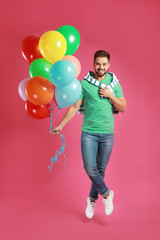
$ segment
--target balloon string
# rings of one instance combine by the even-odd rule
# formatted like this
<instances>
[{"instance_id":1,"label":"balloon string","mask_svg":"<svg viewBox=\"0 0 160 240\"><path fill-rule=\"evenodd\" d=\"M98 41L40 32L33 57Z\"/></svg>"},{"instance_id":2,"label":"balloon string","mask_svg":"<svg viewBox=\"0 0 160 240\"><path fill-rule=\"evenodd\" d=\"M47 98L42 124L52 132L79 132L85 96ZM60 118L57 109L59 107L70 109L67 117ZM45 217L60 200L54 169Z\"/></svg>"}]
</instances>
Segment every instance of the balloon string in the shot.
<instances>
[{"instance_id":1,"label":"balloon string","mask_svg":"<svg viewBox=\"0 0 160 240\"><path fill-rule=\"evenodd\" d=\"M48 168L51 173L53 167L53 163L54 165L57 160L58 162L58 156L63 153L64 159L65 157L64 165L66 168L66 161L67 161L66 157L63 152L64 152L65 146L65 140L64 136L60 133L58 134L60 135L63 145L62 143L61 149L57 151L57 149L54 157L51 157L49 166L48 167ZM53 120L53 112L54 114L57 108L56 104L54 108L53 107L53 100L52 103L50 105L50 110L51 108L50 115L51 119L50 124L50 131L52 130L52 126L54 123L58 115L60 109L59 107L58 111L55 116Z\"/></svg>"},{"instance_id":2,"label":"balloon string","mask_svg":"<svg viewBox=\"0 0 160 240\"><path fill-rule=\"evenodd\" d=\"M54 123L59 113L60 108L59 108L57 113L56 114L56 115L53 120L53 113L51 113L51 118L50 131L52 130L52 126ZM55 111L57 107L56 105L56 108L53 110Z\"/></svg>"},{"instance_id":3,"label":"balloon string","mask_svg":"<svg viewBox=\"0 0 160 240\"><path fill-rule=\"evenodd\" d=\"M65 159L64 163L64 167L66 167L66 166L67 159L64 153L63 155Z\"/></svg>"},{"instance_id":4,"label":"balloon string","mask_svg":"<svg viewBox=\"0 0 160 240\"><path fill-rule=\"evenodd\" d=\"M51 173L53 166L53 164L57 163L55 162L58 161L58 156L64 152L65 146L65 141L64 137L60 132L59 134L62 140L63 144L61 147L61 149L57 151L56 149L56 153L55 156L50 159L50 163L48 167L48 168ZM63 154L65 158L64 165L66 168L66 163L65 165L66 161L66 158L64 154Z\"/></svg>"},{"instance_id":5,"label":"balloon string","mask_svg":"<svg viewBox=\"0 0 160 240\"><path fill-rule=\"evenodd\" d=\"M52 124L52 121L53 121L53 114L54 114L54 112L56 111L57 107L56 103L53 108L53 103L55 103L53 102L53 98L51 104L50 104L50 117L52 118L50 119L51 121L50 121L50 132L52 130L52 126L54 122ZM58 115L59 111L58 112L57 115ZM55 121L56 118L54 120ZM56 117L57 117L57 116Z\"/></svg>"}]
</instances>

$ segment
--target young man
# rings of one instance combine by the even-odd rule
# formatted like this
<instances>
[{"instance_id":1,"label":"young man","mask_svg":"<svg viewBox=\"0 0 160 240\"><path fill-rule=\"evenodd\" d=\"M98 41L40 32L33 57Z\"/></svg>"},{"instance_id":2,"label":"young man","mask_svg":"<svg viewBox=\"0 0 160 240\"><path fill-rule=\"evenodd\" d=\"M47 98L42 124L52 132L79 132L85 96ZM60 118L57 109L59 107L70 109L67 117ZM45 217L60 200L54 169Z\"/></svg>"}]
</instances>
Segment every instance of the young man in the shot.
<instances>
[{"instance_id":1,"label":"young man","mask_svg":"<svg viewBox=\"0 0 160 240\"><path fill-rule=\"evenodd\" d=\"M82 93L80 98L74 105L70 106L63 118L57 127L53 128L51 132L52 133L58 134L69 121L73 118L83 102L83 115L84 113L83 121L81 139L81 149L84 166L84 168L91 181L91 189L87 201L86 216L91 219L94 214L95 201L98 199L98 193L103 197L103 202L105 206L105 211L106 215L110 215L113 210L113 197L114 193L113 190L109 190L104 181L105 172L112 150L114 139L114 121L113 108L121 112L125 112L127 103L124 97L120 83L114 74L107 72L110 66L110 55L107 51L99 50L94 55L94 62L93 64L95 72L89 72L81 82L82 86Z\"/></svg>"}]
</instances>

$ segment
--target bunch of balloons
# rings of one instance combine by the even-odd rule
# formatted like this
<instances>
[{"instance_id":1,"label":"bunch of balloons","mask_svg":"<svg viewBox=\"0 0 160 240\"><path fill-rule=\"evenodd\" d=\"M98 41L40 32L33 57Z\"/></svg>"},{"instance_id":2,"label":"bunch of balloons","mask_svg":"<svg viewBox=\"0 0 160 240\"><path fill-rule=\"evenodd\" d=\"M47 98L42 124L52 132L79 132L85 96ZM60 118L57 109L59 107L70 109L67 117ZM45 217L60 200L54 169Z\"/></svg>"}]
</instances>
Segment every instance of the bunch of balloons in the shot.
<instances>
[{"instance_id":1,"label":"bunch of balloons","mask_svg":"<svg viewBox=\"0 0 160 240\"><path fill-rule=\"evenodd\" d=\"M64 25L59 28L55 31L47 31L40 37L33 35L28 36L23 39L21 46L21 52L23 57L29 65L29 78L26 78L19 83L18 90L20 96L25 102L25 110L30 117L38 119L49 117L51 112L51 101L53 100L59 108L64 108L69 106L75 103L79 98L81 94L82 90L81 85L77 77L79 76L81 69L81 65L78 59L71 55L78 49L80 42L80 35L76 28L70 25Z\"/></svg>"}]
</instances>

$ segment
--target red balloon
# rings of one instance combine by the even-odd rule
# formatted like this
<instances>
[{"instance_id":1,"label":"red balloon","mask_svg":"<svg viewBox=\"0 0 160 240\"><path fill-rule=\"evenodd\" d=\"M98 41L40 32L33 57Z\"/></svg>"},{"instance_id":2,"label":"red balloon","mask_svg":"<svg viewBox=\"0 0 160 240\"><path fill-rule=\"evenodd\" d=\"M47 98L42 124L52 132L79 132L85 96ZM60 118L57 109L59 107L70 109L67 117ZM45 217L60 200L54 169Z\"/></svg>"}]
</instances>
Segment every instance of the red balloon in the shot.
<instances>
[{"instance_id":1,"label":"red balloon","mask_svg":"<svg viewBox=\"0 0 160 240\"><path fill-rule=\"evenodd\" d=\"M25 37L22 42L21 45L21 52L23 57L26 61L26 62L30 64L33 61L38 58L43 58L40 52L39 47L39 43L40 37L34 35L30 35L30 36Z\"/></svg>"},{"instance_id":2,"label":"red balloon","mask_svg":"<svg viewBox=\"0 0 160 240\"><path fill-rule=\"evenodd\" d=\"M27 100L26 99L25 106L25 110L30 117L37 119L41 119L45 118L50 117L50 104L42 105L35 105L30 102Z\"/></svg>"}]
</instances>

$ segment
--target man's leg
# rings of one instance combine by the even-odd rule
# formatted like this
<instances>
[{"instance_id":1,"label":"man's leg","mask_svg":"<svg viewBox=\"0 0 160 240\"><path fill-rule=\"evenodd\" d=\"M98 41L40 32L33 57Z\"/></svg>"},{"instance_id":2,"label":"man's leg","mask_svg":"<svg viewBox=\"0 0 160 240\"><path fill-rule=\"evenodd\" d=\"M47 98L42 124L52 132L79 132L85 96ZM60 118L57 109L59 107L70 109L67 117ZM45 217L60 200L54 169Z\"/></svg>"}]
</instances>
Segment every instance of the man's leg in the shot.
<instances>
[{"instance_id":1,"label":"man's leg","mask_svg":"<svg viewBox=\"0 0 160 240\"><path fill-rule=\"evenodd\" d=\"M97 167L99 172L104 179L105 173L105 171L111 154L113 146L114 138L114 134L101 134L99 139L98 142L97 162ZM90 194L92 194L92 192L96 193L98 196L99 192L94 183L92 182ZM105 197L106 199L109 195L109 191L108 193Z\"/></svg>"},{"instance_id":2,"label":"man's leg","mask_svg":"<svg viewBox=\"0 0 160 240\"><path fill-rule=\"evenodd\" d=\"M102 176L99 172L97 168L97 164L96 160L97 154L98 144L98 140L102 134L94 134L86 132L82 132L81 139L81 144L82 156L85 170L92 182L100 193L104 197L108 195L108 188L107 188ZM96 196L94 195L95 196L90 195L91 200L96 200L98 197L96 192Z\"/></svg>"},{"instance_id":3,"label":"man's leg","mask_svg":"<svg viewBox=\"0 0 160 240\"><path fill-rule=\"evenodd\" d=\"M84 166L85 170L89 177L88 171L92 171L91 170L96 168L97 163L96 162L97 151L98 147L98 143L97 138L98 138L96 134L92 135L92 134L86 132L82 132L81 139L81 150ZM89 195L90 200L93 202L94 202L98 199L98 195L96 187L94 192L93 190Z\"/></svg>"}]
</instances>

